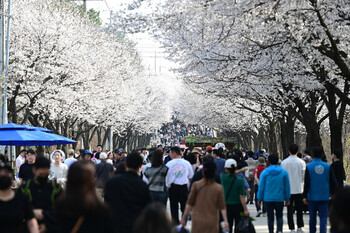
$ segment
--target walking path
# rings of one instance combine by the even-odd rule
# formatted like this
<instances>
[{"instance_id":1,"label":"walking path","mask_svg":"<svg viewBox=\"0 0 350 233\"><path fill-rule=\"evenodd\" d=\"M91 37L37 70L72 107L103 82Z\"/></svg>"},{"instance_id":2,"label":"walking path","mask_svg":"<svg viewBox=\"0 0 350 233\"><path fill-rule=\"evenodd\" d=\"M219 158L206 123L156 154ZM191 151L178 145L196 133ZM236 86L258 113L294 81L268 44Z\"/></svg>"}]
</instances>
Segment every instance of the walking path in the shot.
<instances>
[{"instance_id":1,"label":"walking path","mask_svg":"<svg viewBox=\"0 0 350 233\"><path fill-rule=\"evenodd\" d=\"M256 210L255 205L249 204L248 207L250 214L255 220L253 222L256 232L257 233L268 233L267 218L268 217L263 217L261 214L261 217L255 217L257 213ZM283 224L283 232L287 233L291 231L288 229L287 218L287 209L285 206L284 210L283 219L284 226ZM305 214L304 215L304 226L303 230L305 233L309 232L309 214L307 213ZM186 228L189 230L191 229L191 221L188 221ZM170 215L169 203L168 205L168 209L169 215ZM275 222L275 226L274 229L276 233L276 220ZM328 230L326 231L329 231L330 227L329 222L328 224ZM296 223L296 213L295 215L295 225ZM317 226L317 232L319 232L319 228ZM317 219L317 222L319 222L319 219Z\"/></svg>"}]
</instances>

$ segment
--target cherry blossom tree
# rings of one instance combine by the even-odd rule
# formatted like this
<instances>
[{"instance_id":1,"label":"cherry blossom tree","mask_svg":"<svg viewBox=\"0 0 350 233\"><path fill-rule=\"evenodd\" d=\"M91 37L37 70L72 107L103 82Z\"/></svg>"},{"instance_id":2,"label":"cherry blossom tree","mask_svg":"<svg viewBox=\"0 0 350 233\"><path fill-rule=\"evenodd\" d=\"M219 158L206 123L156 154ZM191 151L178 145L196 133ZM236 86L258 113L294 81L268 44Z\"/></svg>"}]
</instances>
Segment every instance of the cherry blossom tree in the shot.
<instances>
[{"instance_id":1,"label":"cherry blossom tree","mask_svg":"<svg viewBox=\"0 0 350 233\"><path fill-rule=\"evenodd\" d=\"M134 3L123 17L114 17L115 27L135 30L149 30L159 39L170 54L169 58L178 63L180 67L176 70L181 74L186 84L201 88L205 94L209 93L216 99L223 95L227 102L233 98L242 98L269 107L275 119L280 122L281 136L294 135L294 124L296 119L304 125L307 133L307 147L322 146L319 130L322 122L329 117L332 150L342 150L341 133L345 110L348 104L349 76L349 34L344 32L349 31L349 18L350 6L345 1L339 0L330 2L321 0L277 1L269 0L251 1L205 0L152 1L142 0ZM294 137L290 137L284 144L292 142Z\"/></svg>"},{"instance_id":2,"label":"cherry blossom tree","mask_svg":"<svg viewBox=\"0 0 350 233\"><path fill-rule=\"evenodd\" d=\"M109 132L113 128L115 141L129 134L138 137L149 134L159 125L170 118L170 109L166 107L166 94L157 83L157 77L152 77L145 72L140 58L133 43L122 35L108 33L102 29L86 15L81 15L80 9L71 3L64 3L52 0L21 0L13 2L13 9L10 46L9 93L9 119L16 123L30 123L35 126L47 127L58 133L75 139L84 138L84 148L88 148L92 138L96 133L100 143L107 140Z\"/></svg>"}]
</instances>

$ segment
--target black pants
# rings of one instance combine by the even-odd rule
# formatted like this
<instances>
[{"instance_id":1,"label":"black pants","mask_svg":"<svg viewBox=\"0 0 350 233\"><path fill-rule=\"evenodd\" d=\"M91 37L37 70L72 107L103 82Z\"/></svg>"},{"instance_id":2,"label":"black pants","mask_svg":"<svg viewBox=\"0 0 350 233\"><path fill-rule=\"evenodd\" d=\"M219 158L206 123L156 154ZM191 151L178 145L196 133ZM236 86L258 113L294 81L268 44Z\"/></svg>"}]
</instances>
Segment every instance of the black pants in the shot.
<instances>
[{"instance_id":1,"label":"black pants","mask_svg":"<svg viewBox=\"0 0 350 233\"><path fill-rule=\"evenodd\" d=\"M265 202L267 211L267 215L268 223L269 233L274 233L274 218L276 215L277 227L277 232L282 232L283 226L283 211L284 203L282 202Z\"/></svg>"},{"instance_id":2,"label":"black pants","mask_svg":"<svg viewBox=\"0 0 350 233\"><path fill-rule=\"evenodd\" d=\"M234 204L230 205L228 204L226 205L227 209L227 217L229 225L229 232L232 233L233 223L233 219L236 227L241 217L240 213L243 212L243 208L241 204Z\"/></svg>"},{"instance_id":3,"label":"black pants","mask_svg":"<svg viewBox=\"0 0 350 233\"><path fill-rule=\"evenodd\" d=\"M182 215L184 212L187 200L188 194L188 189L187 185L180 185L172 184L169 190L170 209L173 222L177 225L179 224L178 207L179 202L180 204Z\"/></svg>"},{"instance_id":4,"label":"black pants","mask_svg":"<svg viewBox=\"0 0 350 233\"><path fill-rule=\"evenodd\" d=\"M247 202L250 202L252 205L254 198L255 190L254 179L250 180L248 180L248 183L251 190L248 194L247 197Z\"/></svg>"},{"instance_id":5,"label":"black pants","mask_svg":"<svg viewBox=\"0 0 350 233\"><path fill-rule=\"evenodd\" d=\"M295 210L297 213L297 224L298 228L300 228L304 227L303 216L303 199L302 194L292 194L291 197L290 201L290 205L287 207L288 225L290 230L294 230L295 229L294 218L293 219Z\"/></svg>"}]
</instances>

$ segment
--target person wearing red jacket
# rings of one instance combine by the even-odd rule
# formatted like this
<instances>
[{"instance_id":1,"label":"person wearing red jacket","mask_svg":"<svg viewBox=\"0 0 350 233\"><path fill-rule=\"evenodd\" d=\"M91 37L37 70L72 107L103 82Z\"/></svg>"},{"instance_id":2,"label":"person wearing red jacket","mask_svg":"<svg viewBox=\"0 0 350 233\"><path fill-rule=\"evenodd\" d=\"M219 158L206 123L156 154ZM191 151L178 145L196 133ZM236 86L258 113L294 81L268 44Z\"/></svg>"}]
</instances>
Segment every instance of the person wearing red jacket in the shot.
<instances>
[{"instance_id":1,"label":"person wearing red jacket","mask_svg":"<svg viewBox=\"0 0 350 233\"><path fill-rule=\"evenodd\" d=\"M267 215L266 214L265 205L263 204L262 212L260 205L258 205L257 195L258 191L259 183L260 176L262 172L266 167L266 161L264 157L259 157L258 161L258 165L254 170L253 177L254 175L255 193L255 203L257 211L258 212L256 217L260 217L260 216L263 212L263 216Z\"/></svg>"}]
</instances>

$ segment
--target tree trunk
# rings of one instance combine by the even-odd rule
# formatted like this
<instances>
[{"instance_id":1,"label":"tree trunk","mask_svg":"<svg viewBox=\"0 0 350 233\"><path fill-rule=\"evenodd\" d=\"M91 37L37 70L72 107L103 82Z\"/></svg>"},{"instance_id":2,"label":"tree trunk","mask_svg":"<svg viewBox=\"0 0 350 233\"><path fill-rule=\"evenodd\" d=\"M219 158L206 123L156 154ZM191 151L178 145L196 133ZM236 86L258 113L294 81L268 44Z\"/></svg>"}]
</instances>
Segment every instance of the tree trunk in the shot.
<instances>
[{"instance_id":1,"label":"tree trunk","mask_svg":"<svg viewBox=\"0 0 350 233\"><path fill-rule=\"evenodd\" d=\"M286 113L287 115L279 120L280 126L280 130L281 130L280 134L282 147L282 153L283 158L289 157L288 156L288 148L290 144L294 143L294 135L295 121L295 117L293 117L290 113Z\"/></svg>"}]
</instances>

